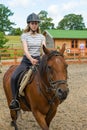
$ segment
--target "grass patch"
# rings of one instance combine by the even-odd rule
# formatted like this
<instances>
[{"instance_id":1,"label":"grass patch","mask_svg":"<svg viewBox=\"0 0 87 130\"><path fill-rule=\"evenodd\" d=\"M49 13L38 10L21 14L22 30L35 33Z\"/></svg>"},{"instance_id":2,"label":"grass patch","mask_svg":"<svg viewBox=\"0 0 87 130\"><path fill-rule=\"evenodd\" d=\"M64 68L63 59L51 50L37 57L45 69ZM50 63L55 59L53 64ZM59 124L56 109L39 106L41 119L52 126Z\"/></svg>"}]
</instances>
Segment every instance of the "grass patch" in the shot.
<instances>
[{"instance_id":1,"label":"grass patch","mask_svg":"<svg viewBox=\"0 0 87 130\"><path fill-rule=\"evenodd\" d=\"M21 43L21 39L20 36L6 36L6 37L9 41L8 40L7 45L9 43L13 43L13 44L17 43Z\"/></svg>"},{"instance_id":2,"label":"grass patch","mask_svg":"<svg viewBox=\"0 0 87 130\"><path fill-rule=\"evenodd\" d=\"M21 37L20 39L20 37L22 36L7 36L5 37L9 40L6 44L6 46L9 46L9 48L17 48L20 49L18 48L22 49Z\"/></svg>"}]
</instances>

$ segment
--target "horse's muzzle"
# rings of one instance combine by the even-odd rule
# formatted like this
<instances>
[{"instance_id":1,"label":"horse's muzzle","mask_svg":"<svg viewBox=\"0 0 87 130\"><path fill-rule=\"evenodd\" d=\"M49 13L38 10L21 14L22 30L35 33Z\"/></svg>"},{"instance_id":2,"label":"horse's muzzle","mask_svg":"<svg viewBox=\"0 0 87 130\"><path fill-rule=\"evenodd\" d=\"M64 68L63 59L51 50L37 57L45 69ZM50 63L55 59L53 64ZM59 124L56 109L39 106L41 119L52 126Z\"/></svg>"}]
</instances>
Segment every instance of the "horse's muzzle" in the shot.
<instances>
[{"instance_id":1,"label":"horse's muzzle","mask_svg":"<svg viewBox=\"0 0 87 130\"><path fill-rule=\"evenodd\" d=\"M69 88L66 88L66 90L61 89L63 88L58 88L56 91L56 95L59 99L60 100L62 101L66 99L69 92Z\"/></svg>"}]
</instances>

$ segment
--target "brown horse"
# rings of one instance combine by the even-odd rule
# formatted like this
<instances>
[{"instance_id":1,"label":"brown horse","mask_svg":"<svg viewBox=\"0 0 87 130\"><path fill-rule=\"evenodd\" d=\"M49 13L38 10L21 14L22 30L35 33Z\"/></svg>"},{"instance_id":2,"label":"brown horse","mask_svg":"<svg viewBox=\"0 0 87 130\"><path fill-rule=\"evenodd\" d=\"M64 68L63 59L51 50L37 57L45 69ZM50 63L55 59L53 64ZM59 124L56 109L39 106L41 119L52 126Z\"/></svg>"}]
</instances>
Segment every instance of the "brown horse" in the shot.
<instances>
[{"instance_id":1,"label":"brown horse","mask_svg":"<svg viewBox=\"0 0 87 130\"><path fill-rule=\"evenodd\" d=\"M63 54L65 50L65 44L64 44L59 52L58 51L54 51L47 49L44 45L43 47L44 55L41 60L40 64L38 68L34 74L32 81L33 82L28 83L25 88L24 90L25 96L23 97L21 96L19 97L20 107L23 111L31 111L33 114L36 120L42 129L43 130L49 130L49 125L56 113L58 105L63 102L66 98L68 94L69 90L67 86L67 65L64 58ZM12 95L11 88L10 84L11 76L13 72L17 66L13 66L9 68L5 74L3 80L3 85L9 107L9 105L12 99ZM10 112L12 120L11 125L15 126L15 130L19 130L18 129L16 122L16 121L18 117L18 111L14 110L10 110Z\"/></svg>"}]
</instances>

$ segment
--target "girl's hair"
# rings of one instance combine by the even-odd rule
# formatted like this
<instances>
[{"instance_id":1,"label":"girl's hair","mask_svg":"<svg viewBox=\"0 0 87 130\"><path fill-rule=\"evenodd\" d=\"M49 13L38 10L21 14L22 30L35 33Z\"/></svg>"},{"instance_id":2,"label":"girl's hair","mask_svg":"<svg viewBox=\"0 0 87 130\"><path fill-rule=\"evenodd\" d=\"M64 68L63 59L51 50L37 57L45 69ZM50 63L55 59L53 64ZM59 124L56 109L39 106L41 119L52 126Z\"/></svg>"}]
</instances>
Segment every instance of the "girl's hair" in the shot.
<instances>
[{"instance_id":1,"label":"girl's hair","mask_svg":"<svg viewBox=\"0 0 87 130\"><path fill-rule=\"evenodd\" d=\"M25 29L24 28L24 33L26 33L30 31L30 28L28 24L27 25ZM39 26L36 31L38 32L36 33L40 33L40 31Z\"/></svg>"}]
</instances>

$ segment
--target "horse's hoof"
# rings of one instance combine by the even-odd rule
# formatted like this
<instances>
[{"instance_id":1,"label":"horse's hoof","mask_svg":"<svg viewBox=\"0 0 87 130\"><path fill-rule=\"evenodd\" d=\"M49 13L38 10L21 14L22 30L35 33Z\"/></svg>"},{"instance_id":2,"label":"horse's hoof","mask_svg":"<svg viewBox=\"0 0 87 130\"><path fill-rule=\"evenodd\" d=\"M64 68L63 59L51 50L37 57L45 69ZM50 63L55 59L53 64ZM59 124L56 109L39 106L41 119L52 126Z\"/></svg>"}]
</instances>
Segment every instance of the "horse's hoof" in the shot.
<instances>
[{"instance_id":1,"label":"horse's hoof","mask_svg":"<svg viewBox=\"0 0 87 130\"><path fill-rule=\"evenodd\" d=\"M18 128L15 121L11 121L11 126L15 128L15 130L18 130Z\"/></svg>"},{"instance_id":2,"label":"horse's hoof","mask_svg":"<svg viewBox=\"0 0 87 130\"><path fill-rule=\"evenodd\" d=\"M15 125L14 121L11 121L11 126L14 126Z\"/></svg>"}]
</instances>

